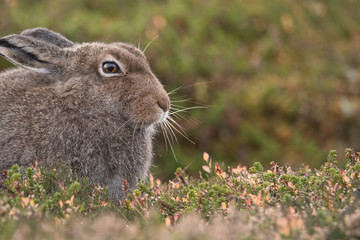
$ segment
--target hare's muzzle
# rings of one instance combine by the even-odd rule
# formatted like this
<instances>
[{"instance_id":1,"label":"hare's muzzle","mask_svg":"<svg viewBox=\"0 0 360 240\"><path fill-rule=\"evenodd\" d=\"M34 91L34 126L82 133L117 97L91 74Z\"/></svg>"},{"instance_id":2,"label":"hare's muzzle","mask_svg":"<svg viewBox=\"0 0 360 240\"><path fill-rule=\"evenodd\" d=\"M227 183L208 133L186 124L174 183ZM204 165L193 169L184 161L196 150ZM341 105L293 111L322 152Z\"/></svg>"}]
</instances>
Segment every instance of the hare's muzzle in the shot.
<instances>
[{"instance_id":1,"label":"hare's muzzle","mask_svg":"<svg viewBox=\"0 0 360 240\"><path fill-rule=\"evenodd\" d=\"M164 97L166 98L163 98L157 101L158 106L165 112L168 112L170 107L170 102L168 97Z\"/></svg>"},{"instance_id":2,"label":"hare's muzzle","mask_svg":"<svg viewBox=\"0 0 360 240\"><path fill-rule=\"evenodd\" d=\"M170 100L167 94L164 89L164 91L163 95L159 96L158 95L157 103L158 107L163 111L162 115L158 121L156 122L161 122L165 120L168 116L170 107Z\"/></svg>"}]
</instances>

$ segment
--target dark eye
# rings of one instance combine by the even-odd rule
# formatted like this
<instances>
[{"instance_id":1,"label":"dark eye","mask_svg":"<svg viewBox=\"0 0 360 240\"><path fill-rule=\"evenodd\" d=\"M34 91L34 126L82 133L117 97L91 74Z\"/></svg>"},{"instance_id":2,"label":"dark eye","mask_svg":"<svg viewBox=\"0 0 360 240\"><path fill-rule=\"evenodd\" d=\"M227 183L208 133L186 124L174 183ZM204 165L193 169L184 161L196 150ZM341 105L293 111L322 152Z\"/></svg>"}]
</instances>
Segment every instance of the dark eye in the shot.
<instances>
[{"instance_id":1,"label":"dark eye","mask_svg":"<svg viewBox=\"0 0 360 240\"><path fill-rule=\"evenodd\" d=\"M114 62L104 62L102 65L102 69L104 73L112 74L121 73L122 73L122 72L119 66Z\"/></svg>"}]
</instances>

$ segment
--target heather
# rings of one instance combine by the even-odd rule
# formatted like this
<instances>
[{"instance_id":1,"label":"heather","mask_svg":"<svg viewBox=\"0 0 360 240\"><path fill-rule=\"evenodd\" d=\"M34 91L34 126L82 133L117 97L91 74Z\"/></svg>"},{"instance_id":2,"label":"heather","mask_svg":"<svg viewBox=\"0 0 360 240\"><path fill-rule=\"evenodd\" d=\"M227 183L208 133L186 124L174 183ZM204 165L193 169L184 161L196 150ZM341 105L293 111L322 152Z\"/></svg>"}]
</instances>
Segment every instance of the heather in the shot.
<instances>
[{"instance_id":1,"label":"heather","mask_svg":"<svg viewBox=\"0 0 360 240\"><path fill-rule=\"evenodd\" d=\"M169 149L166 154L166 147L160 133L157 143L157 156L153 172L161 174L161 180L166 180L179 167L183 168L193 162L188 171L193 175L201 165L196 161L204 151L230 165L260 163L267 164L272 161L289 164L297 167L304 163L317 168L323 163L329 150L334 149L341 153L347 147L358 148L359 122L358 118L359 106L359 79L360 47L359 42L360 2L351 0L337 1L314 1L258 0L254 1L232 0L227 1L217 0L153 1L81 0L77 1L67 0L60 1L4 0L0 2L0 30L1 36L19 32L25 29L42 26L63 34L74 42L102 41L106 42L121 41L131 43L143 49L154 39L145 51L153 71L169 92L180 87L172 96L173 103L183 107L208 106L208 109L194 109L186 113L201 123L177 119L195 145L180 136L173 149L180 160L176 161ZM9 62L0 58L0 70L11 67Z\"/></svg>"},{"instance_id":2,"label":"heather","mask_svg":"<svg viewBox=\"0 0 360 240\"><path fill-rule=\"evenodd\" d=\"M272 162L264 168L258 161L249 167L240 165L228 166L217 162L205 152L200 160L203 164L198 177L192 177L187 174L185 169L177 169L172 180L162 182L150 174L147 182L138 184L138 188L128 192L125 180L122 188L129 193L126 198L119 201L112 199L104 188L89 183L84 179L80 179L67 167L55 167L51 169L45 169L36 164L26 169L21 169L16 165L2 173L0 198L1 206L0 218L1 224L0 230L3 240L10 237L22 239L49 239L55 235L57 239L73 238L78 239L136 239L140 236L147 239L262 239L267 236L271 236L275 239L343 239L359 236L360 215L358 209L360 196L358 190L360 183L360 154L350 149L346 149L344 158L345 166L340 166L336 151L330 151L326 162L318 169L312 169L305 165L296 169Z\"/></svg>"}]
</instances>

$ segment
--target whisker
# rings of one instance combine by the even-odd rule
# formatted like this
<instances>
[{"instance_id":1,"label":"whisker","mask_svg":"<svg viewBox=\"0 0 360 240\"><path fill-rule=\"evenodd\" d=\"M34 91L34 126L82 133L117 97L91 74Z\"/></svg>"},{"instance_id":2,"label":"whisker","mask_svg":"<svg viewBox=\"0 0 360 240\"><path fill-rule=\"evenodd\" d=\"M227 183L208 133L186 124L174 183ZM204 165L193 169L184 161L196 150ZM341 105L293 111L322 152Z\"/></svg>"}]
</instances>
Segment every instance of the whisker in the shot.
<instances>
[{"instance_id":1,"label":"whisker","mask_svg":"<svg viewBox=\"0 0 360 240\"><path fill-rule=\"evenodd\" d=\"M141 49L141 36L140 34L138 41L138 49Z\"/></svg>"},{"instance_id":2,"label":"whisker","mask_svg":"<svg viewBox=\"0 0 360 240\"><path fill-rule=\"evenodd\" d=\"M195 101L191 100L190 100L189 103L197 104L199 106L207 107L208 108L213 106L205 104Z\"/></svg>"},{"instance_id":3,"label":"whisker","mask_svg":"<svg viewBox=\"0 0 360 240\"><path fill-rule=\"evenodd\" d=\"M168 95L169 95L175 92L180 89L184 89L199 85L206 84L210 84L213 82L209 81L207 82L195 82L195 83L184 86L180 86L177 88L169 92Z\"/></svg>"},{"instance_id":4,"label":"whisker","mask_svg":"<svg viewBox=\"0 0 360 240\"><path fill-rule=\"evenodd\" d=\"M171 104L171 107L174 108L174 107L183 109L186 108L188 107L186 107L181 105L175 104ZM179 110L178 108L177 110Z\"/></svg>"},{"instance_id":5,"label":"whisker","mask_svg":"<svg viewBox=\"0 0 360 240\"><path fill-rule=\"evenodd\" d=\"M170 108L169 112L171 113L184 112L186 112L183 114L186 114L187 110L202 108L201 109L207 108L209 107L202 106L186 107L176 105L172 105Z\"/></svg>"},{"instance_id":6,"label":"whisker","mask_svg":"<svg viewBox=\"0 0 360 240\"><path fill-rule=\"evenodd\" d=\"M175 102L177 103L180 102L178 103L183 102L187 102L191 100L191 98L187 98L189 99L175 100L171 100L171 103Z\"/></svg>"},{"instance_id":7,"label":"whisker","mask_svg":"<svg viewBox=\"0 0 360 240\"><path fill-rule=\"evenodd\" d=\"M165 122L167 126L173 135L176 139L177 141L176 135L174 131L174 130L180 134L184 137L188 136L184 133L182 132L185 130L181 129L177 129L169 120L165 120L167 121ZM179 145L178 141L177 142Z\"/></svg>"},{"instance_id":8,"label":"whisker","mask_svg":"<svg viewBox=\"0 0 360 240\"><path fill-rule=\"evenodd\" d=\"M164 139L165 143L166 153L168 152L167 139L166 139L164 131L165 131L162 123L160 124L159 124L162 130L162 132Z\"/></svg>"},{"instance_id":9,"label":"whisker","mask_svg":"<svg viewBox=\"0 0 360 240\"><path fill-rule=\"evenodd\" d=\"M173 116L177 118L180 118L186 121L187 122L192 122L196 124L200 124L200 121L187 115L185 116L182 115L182 114L174 112ZM183 114L185 114L184 112Z\"/></svg>"},{"instance_id":10,"label":"whisker","mask_svg":"<svg viewBox=\"0 0 360 240\"><path fill-rule=\"evenodd\" d=\"M143 123L142 121L140 131L140 135L142 135L142 133L145 137L144 121Z\"/></svg>"},{"instance_id":11,"label":"whisker","mask_svg":"<svg viewBox=\"0 0 360 240\"><path fill-rule=\"evenodd\" d=\"M164 121L164 123L166 127L172 135L170 135L170 136L172 140L173 145L174 143L174 138L176 142L179 146L179 143L175 133L172 129L171 125L169 125L169 121L165 120L167 121Z\"/></svg>"},{"instance_id":12,"label":"whisker","mask_svg":"<svg viewBox=\"0 0 360 240\"><path fill-rule=\"evenodd\" d=\"M206 109L209 107L199 106L193 106L195 107L190 107L183 109L178 110L173 112L170 112L169 115L172 115L176 113L183 112L187 112L188 110L195 109Z\"/></svg>"},{"instance_id":13,"label":"whisker","mask_svg":"<svg viewBox=\"0 0 360 240\"><path fill-rule=\"evenodd\" d=\"M166 151L170 148L177 162L177 158L175 154L174 145L173 147L174 142L179 143L177 136L179 134L192 144L196 143L190 139L186 132L185 128L178 123L177 120L180 119L198 124L201 122L189 116L185 113L194 109L205 109L211 107L211 106L200 103L192 100L192 98L182 98L176 95L173 95L170 97L171 101L171 105L168 116L165 120L160 123L161 131L162 129L162 134L164 138ZM168 92L168 96L177 92L177 91L192 87L196 85L203 84L209 84L212 82L199 82L186 86L180 86ZM197 106L188 107L183 105L185 105L189 103L193 103L197 105Z\"/></svg>"},{"instance_id":14,"label":"whisker","mask_svg":"<svg viewBox=\"0 0 360 240\"><path fill-rule=\"evenodd\" d=\"M169 95L175 92L183 87L184 86L180 86L171 91L167 93Z\"/></svg>"},{"instance_id":15,"label":"whisker","mask_svg":"<svg viewBox=\"0 0 360 240\"><path fill-rule=\"evenodd\" d=\"M154 37L146 46L143 51L144 55L145 53L145 52L152 42L160 36L158 35Z\"/></svg>"},{"instance_id":16,"label":"whisker","mask_svg":"<svg viewBox=\"0 0 360 240\"><path fill-rule=\"evenodd\" d=\"M183 100L175 101L171 100L171 103L175 102L176 103L180 103L184 102L197 104L198 106L207 107L207 108L212 107L211 105L207 105L199 102L193 101L192 102L191 98L187 98L189 99L186 99L182 101ZM184 107L185 106L173 104L172 105Z\"/></svg>"},{"instance_id":17,"label":"whisker","mask_svg":"<svg viewBox=\"0 0 360 240\"><path fill-rule=\"evenodd\" d=\"M186 139L193 144L195 144L195 142L194 142L187 137L186 133L184 133L177 128L169 121L166 122L176 131L182 136ZM173 120L175 122L172 122L178 125L176 126L181 126L179 125Z\"/></svg>"},{"instance_id":18,"label":"whisker","mask_svg":"<svg viewBox=\"0 0 360 240\"><path fill-rule=\"evenodd\" d=\"M136 122L136 124L134 128L132 139L132 154L134 157L134 149L135 135L137 128L137 126L139 122Z\"/></svg>"},{"instance_id":19,"label":"whisker","mask_svg":"<svg viewBox=\"0 0 360 240\"><path fill-rule=\"evenodd\" d=\"M207 84L205 85L210 84L213 82L209 81L207 82L195 82L195 83L184 86L182 89L184 89L199 85L202 85L205 84L203 85Z\"/></svg>"},{"instance_id":20,"label":"whisker","mask_svg":"<svg viewBox=\"0 0 360 240\"><path fill-rule=\"evenodd\" d=\"M170 124L170 121L173 122L184 134L184 135L188 136L187 135L185 131L185 128L178 124L173 118L169 116L168 119L170 120L169 122Z\"/></svg>"},{"instance_id":21,"label":"whisker","mask_svg":"<svg viewBox=\"0 0 360 240\"><path fill-rule=\"evenodd\" d=\"M186 121L189 121L189 119L179 113L176 113L176 111L173 115L178 118L180 118Z\"/></svg>"},{"instance_id":22,"label":"whisker","mask_svg":"<svg viewBox=\"0 0 360 240\"><path fill-rule=\"evenodd\" d=\"M170 115L176 118L185 120L187 122L191 122L199 125L200 121L188 115L186 110L184 109L179 109L171 107L169 116ZM182 111L183 110L185 111Z\"/></svg>"},{"instance_id":23,"label":"whisker","mask_svg":"<svg viewBox=\"0 0 360 240\"><path fill-rule=\"evenodd\" d=\"M130 118L124 123L116 130L109 136L112 136L113 135L126 125L129 121L130 121L135 117L132 117Z\"/></svg>"},{"instance_id":24,"label":"whisker","mask_svg":"<svg viewBox=\"0 0 360 240\"><path fill-rule=\"evenodd\" d=\"M168 139L169 146L170 146L172 145L174 140L173 139L173 138L170 134L170 132L166 124L164 122L163 125L167 139Z\"/></svg>"},{"instance_id":25,"label":"whisker","mask_svg":"<svg viewBox=\"0 0 360 240\"><path fill-rule=\"evenodd\" d=\"M166 134L166 138L168 139L169 145L172 152L177 163L177 158L174 150L172 144L171 146L170 140L168 134ZM164 127L166 126L165 124Z\"/></svg>"},{"instance_id":26,"label":"whisker","mask_svg":"<svg viewBox=\"0 0 360 240\"><path fill-rule=\"evenodd\" d=\"M168 137L169 140L172 140L170 141L169 142L170 145L174 144L174 138L172 134L170 129L169 128L169 127L166 123L166 119L163 123L164 128L166 133L167 133Z\"/></svg>"}]
</instances>

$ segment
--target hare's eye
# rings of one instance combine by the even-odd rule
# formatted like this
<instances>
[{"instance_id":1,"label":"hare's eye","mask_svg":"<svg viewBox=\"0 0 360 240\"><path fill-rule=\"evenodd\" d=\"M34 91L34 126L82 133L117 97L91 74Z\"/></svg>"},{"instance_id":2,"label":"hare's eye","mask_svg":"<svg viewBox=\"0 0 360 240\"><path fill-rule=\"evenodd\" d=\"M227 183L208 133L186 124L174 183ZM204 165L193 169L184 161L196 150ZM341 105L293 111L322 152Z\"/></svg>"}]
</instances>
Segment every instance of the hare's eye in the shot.
<instances>
[{"instance_id":1,"label":"hare's eye","mask_svg":"<svg viewBox=\"0 0 360 240\"><path fill-rule=\"evenodd\" d=\"M102 69L105 74L113 74L122 73L122 72L119 66L114 62L104 62L102 65Z\"/></svg>"}]
</instances>

